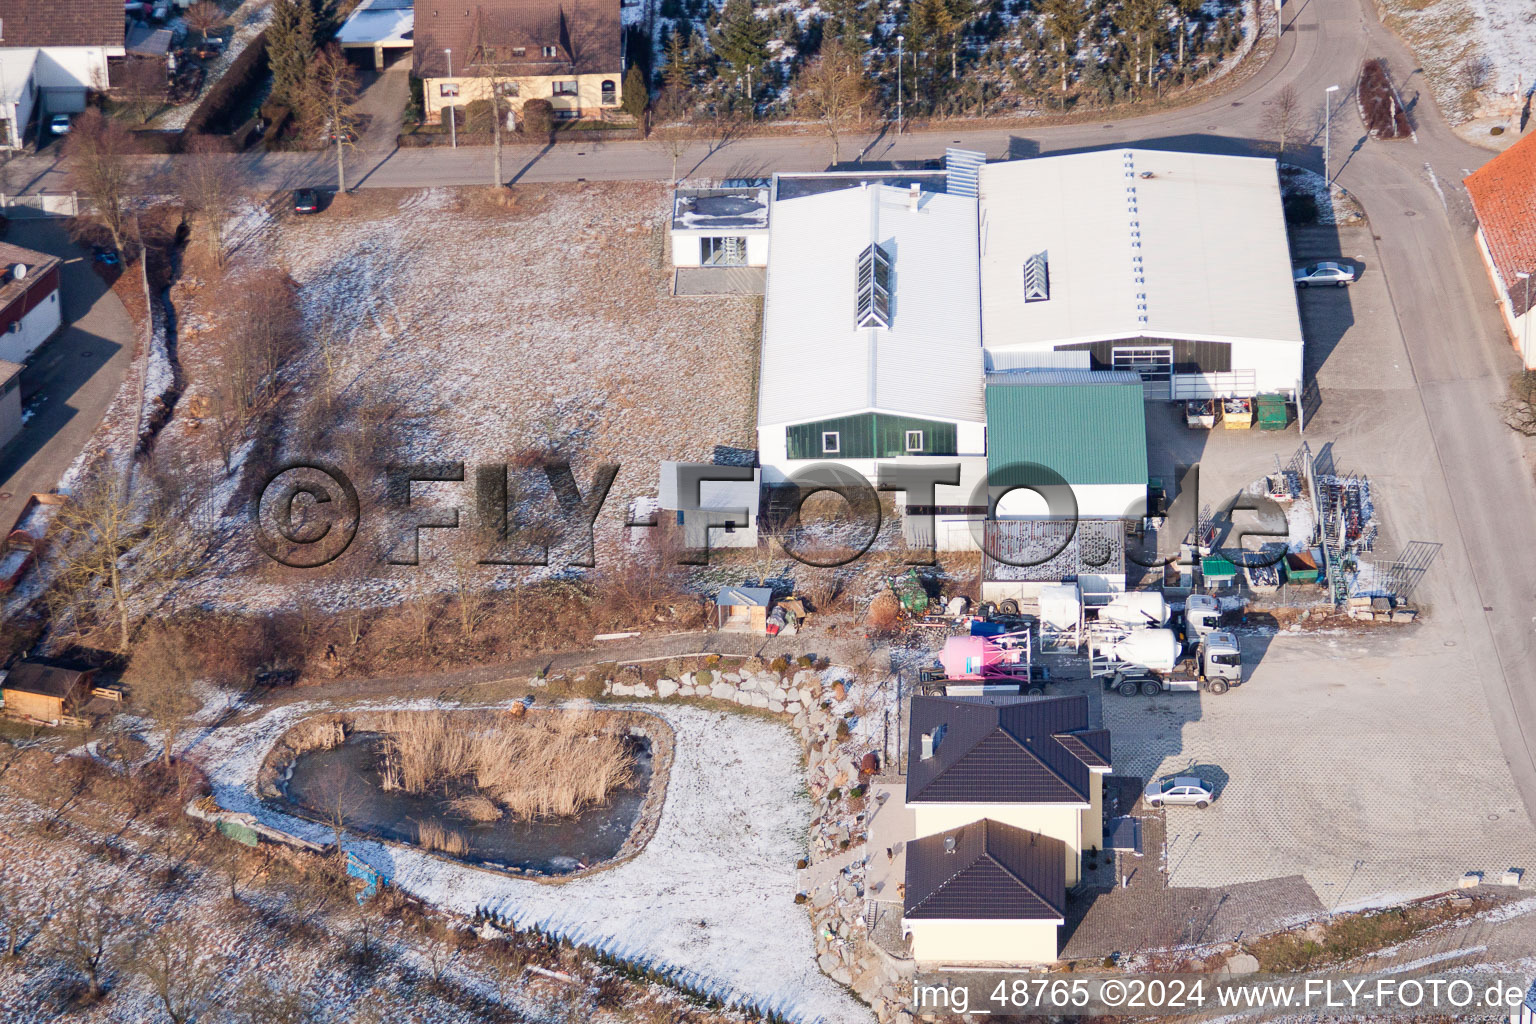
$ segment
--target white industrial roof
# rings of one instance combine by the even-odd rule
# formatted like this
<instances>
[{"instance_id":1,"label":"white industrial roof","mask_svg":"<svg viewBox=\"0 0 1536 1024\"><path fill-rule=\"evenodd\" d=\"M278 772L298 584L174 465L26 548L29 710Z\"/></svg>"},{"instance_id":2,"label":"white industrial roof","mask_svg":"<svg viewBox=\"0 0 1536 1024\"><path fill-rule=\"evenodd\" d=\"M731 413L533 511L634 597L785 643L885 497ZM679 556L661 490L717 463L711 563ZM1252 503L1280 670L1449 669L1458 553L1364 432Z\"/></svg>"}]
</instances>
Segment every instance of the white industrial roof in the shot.
<instances>
[{"instance_id":1,"label":"white industrial roof","mask_svg":"<svg viewBox=\"0 0 1536 1024\"><path fill-rule=\"evenodd\" d=\"M1303 344L1274 160L1161 151L1117 149L985 165L980 178L980 237L983 322L987 349L1142 336L1203 340L1256 339ZM1025 302L1023 264L1042 251L1047 254L1049 299Z\"/></svg>"},{"instance_id":2,"label":"white industrial roof","mask_svg":"<svg viewBox=\"0 0 1536 1024\"><path fill-rule=\"evenodd\" d=\"M774 201L771 220L758 412L759 425L787 424L870 410L969 422L984 421L975 198L922 191L916 210L910 208L909 188L874 184ZM891 327L856 329L856 281L859 256L873 241L881 244L892 259Z\"/></svg>"},{"instance_id":3,"label":"white industrial roof","mask_svg":"<svg viewBox=\"0 0 1536 1024\"><path fill-rule=\"evenodd\" d=\"M362 4L349 16L337 33L337 40L344 45L384 44L389 45L409 45L413 40L414 8L412 0L363 0Z\"/></svg>"}]
</instances>

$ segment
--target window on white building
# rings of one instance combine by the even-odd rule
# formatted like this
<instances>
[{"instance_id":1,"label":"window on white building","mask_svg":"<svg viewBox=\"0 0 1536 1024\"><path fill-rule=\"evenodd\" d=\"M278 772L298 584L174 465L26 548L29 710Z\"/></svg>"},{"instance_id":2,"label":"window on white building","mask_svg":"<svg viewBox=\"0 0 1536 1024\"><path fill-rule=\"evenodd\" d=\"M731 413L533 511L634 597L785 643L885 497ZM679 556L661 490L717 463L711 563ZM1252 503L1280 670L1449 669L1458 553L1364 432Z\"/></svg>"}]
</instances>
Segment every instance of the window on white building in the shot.
<instances>
[{"instance_id":1,"label":"window on white building","mask_svg":"<svg viewBox=\"0 0 1536 1024\"><path fill-rule=\"evenodd\" d=\"M822 432L822 449L824 454L837 454L840 450L840 436L838 432Z\"/></svg>"}]
</instances>

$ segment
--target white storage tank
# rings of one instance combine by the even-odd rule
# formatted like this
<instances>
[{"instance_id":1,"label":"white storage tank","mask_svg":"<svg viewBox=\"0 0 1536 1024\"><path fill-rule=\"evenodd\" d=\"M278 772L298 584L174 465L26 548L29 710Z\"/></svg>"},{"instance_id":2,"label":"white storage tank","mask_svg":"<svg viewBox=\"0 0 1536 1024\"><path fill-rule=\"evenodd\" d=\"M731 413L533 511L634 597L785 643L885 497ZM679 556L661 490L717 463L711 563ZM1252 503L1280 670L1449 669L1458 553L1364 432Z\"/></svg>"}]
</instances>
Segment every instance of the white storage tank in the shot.
<instances>
[{"instance_id":1,"label":"white storage tank","mask_svg":"<svg viewBox=\"0 0 1536 1024\"><path fill-rule=\"evenodd\" d=\"M1159 592L1136 591L1118 594L1099 610L1099 620L1134 627L1146 626L1161 627L1167 624L1170 614L1170 609L1163 595Z\"/></svg>"},{"instance_id":2,"label":"white storage tank","mask_svg":"<svg viewBox=\"0 0 1536 1024\"><path fill-rule=\"evenodd\" d=\"M1072 630L1078 626L1081 612L1081 598L1076 584L1065 583L1061 584L1047 584L1040 589L1038 603L1040 622L1044 625L1059 630Z\"/></svg>"},{"instance_id":3,"label":"white storage tank","mask_svg":"<svg viewBox=\"0 0 1536 1024\"><path fill-rule=\"evenodd\" d=\"M1176 667L1181 654L1181 646L1174 631L1167 629L1137 629L1112 645L1110 652L1116 660L1145 667L1155 672L1170 672Z\"/></svg>"}]
</instances>

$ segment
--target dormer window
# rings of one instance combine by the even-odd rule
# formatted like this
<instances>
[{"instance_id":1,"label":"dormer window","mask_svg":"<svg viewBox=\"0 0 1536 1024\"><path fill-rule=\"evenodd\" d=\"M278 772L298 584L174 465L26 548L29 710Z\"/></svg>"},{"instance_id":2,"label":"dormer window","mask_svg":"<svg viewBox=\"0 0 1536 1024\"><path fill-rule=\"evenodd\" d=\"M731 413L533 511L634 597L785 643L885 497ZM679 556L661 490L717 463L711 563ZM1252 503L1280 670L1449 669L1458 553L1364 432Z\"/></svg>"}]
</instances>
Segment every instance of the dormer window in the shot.
<instances>
[{"instance_id":1,"label":"dormer window","mask_svg":"<svg viewBox=\"0 0 1536 1024\"><path fill-rule=\"evenodd\" d=\"M1023 269L1025 302L1047 301L1049 296L1048 250L1033 254L1025 263Z\"/></svg>"},{"instance_id":2,"label":"dormer window","mask_svg":"<svg viewBox=\"0 0 1536 1024\"><path fill-rule=\"evenodd\" d=\"M558 54L557 46L547 45L542 47L542 56L546 58L555 58Z\"/></svg>"},{"instance_id":3,"label":"dormer window","mask_svg":"<svg viewBox=\"0 0 1536 1024\"><path fill-rule=\"evenodd\" d=\"M858 259L856 282L857 297L856 328L891 328L890 296L891 259L882 246L876 243L863 250Z\"/></svg>"}]
</instances>

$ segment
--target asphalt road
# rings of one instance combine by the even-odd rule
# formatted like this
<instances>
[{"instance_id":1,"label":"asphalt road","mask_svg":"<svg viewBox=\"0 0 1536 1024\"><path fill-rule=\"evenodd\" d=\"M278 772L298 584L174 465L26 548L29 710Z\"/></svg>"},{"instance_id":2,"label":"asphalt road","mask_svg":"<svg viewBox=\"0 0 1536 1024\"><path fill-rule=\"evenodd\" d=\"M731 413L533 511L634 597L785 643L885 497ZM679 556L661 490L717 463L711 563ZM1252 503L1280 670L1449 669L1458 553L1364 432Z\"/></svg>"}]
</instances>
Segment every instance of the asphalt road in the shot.
<instances>
[{"instance_id":1,"label":"asphalt road","mask_svg":"<svg viewBox=\"0 0 1536 1024\"><path fill-rule=\"evenodd\" d=\"M9 530L30 493L50 491L92 436L132 365L136 329L121 302L92 268L90 253L70 241L62 221L55 218L12 221L4 237L11 243L62 257L61 285L63 328L34 355L22 373L22 400L30 416L18 437L0 451L0 527Z\"/></svg>"},{"instance_id":2,"label":"asphalt road","mask_svg":"<svg viewBox=\"0 0 1536 1024\"><path fill-rule=\"evenodd\" d=\"M1321 171L1324 89L1337 83L1332 121L1332 170L1366 208L1433 441L1422 455L1425 511L1439 535L1420 538L1445 544L1433 573L1446 579L1450 603L1436 614L1460 616L1468 639L1462 663L1482 681L1506 758L1530 814L1536 816L1536 589L1536 486L1522 465L1517 440L1495 415L1508 375L1518 367L1493 306L1492 295L1473 243L1473 219L1460 179L1492 155L1457 139L1441 119L1410 52L1379 24L1369 0L1303 0L1286 6L1287 29L1269 65L1227 93L1194 107L1115 122L1020 129L925 133L844 140L844 153L859 151L872 163L935 159L950 145L982 150L994 159L1124 145L1236 154L1267 153L1259 137L1265 102L1288 84L1319 111L1311 138L1286 159ZM613 142L545 147L509 147L506 164L513 181L669 179L671 156L648 142ZM364 188L485 183L491 174L488 147L356 153L348 174ZM825 170L831 146L816 137L743 138L715 150L699 145L678 163L683 175L717 178L762 176L777 170ZM1413 142L1368 142L1351 91L1363 58L1384 55L1397 72L1418 132ZM276 189L333 182L330 160L324 154L259 154L248 160L247 172L255 186ZM12 191L65 187L50 155L6 167L5 186ZM162 172L166 158L150 158L145 172Z\"/></svg>"}]
</instances>

